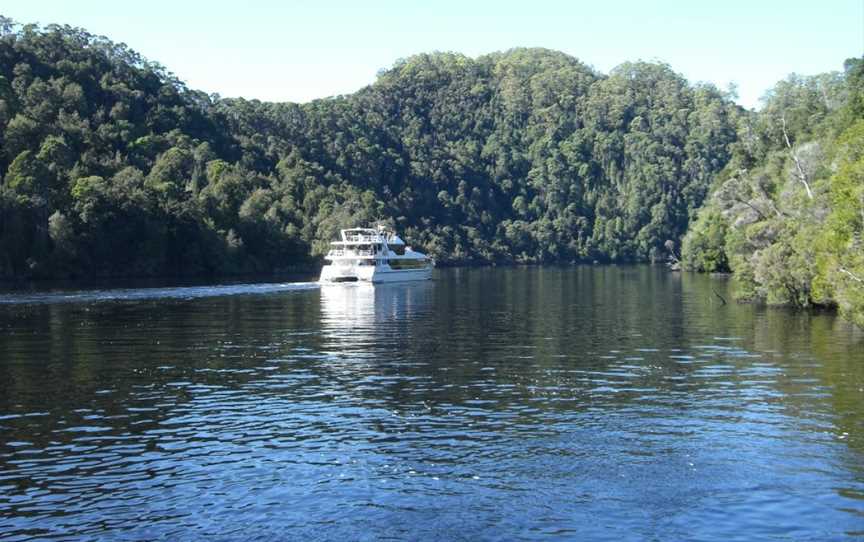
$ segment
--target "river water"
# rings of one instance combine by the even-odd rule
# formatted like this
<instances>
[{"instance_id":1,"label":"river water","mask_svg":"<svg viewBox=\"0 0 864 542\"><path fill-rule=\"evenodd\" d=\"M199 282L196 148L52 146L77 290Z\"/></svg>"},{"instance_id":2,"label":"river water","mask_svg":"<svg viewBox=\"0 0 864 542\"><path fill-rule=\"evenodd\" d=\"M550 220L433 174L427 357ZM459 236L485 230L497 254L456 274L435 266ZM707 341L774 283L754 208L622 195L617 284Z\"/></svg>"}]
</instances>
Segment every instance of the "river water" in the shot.
<instances>
[{"instance_id":1,"label":"river water","mask_svg":"<svg viewBox=\"0 0 864 542\"><path fill-rule=\"evenodd\" d=\"M438 270L434 282L372 286L293 283L13 294L0 292L0 540L546 540L844 540L864 537L864 335L834 316L725 303L730 287L725 279L670 273L660 267L595 267Z\"/></svg>"}]
</instances>

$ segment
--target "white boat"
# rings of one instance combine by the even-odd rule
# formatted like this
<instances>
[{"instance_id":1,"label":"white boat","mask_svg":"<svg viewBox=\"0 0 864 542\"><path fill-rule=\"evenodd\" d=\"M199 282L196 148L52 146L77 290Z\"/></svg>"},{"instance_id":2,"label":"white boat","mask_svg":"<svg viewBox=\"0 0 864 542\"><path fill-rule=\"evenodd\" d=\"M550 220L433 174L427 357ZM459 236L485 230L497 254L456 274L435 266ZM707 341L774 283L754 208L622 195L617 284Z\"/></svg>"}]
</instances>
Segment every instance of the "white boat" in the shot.
<instances>
[{"instance_id":1,"label":"white boat","mask_svg":"<svg viewBox=\"0 0 864 542\"><path fill-rule=\"evenodd\" d=\"M329 263L323 266L319 282L323 283L346 282L369 282L374 283L421 280L430 280L434 264L433 260L424 254L413 250L397 235L380 226L376 229L370 228L355 228L341 230L341 240L332 242L330 252L324 257Z\"/></svg>"}]
</instances>

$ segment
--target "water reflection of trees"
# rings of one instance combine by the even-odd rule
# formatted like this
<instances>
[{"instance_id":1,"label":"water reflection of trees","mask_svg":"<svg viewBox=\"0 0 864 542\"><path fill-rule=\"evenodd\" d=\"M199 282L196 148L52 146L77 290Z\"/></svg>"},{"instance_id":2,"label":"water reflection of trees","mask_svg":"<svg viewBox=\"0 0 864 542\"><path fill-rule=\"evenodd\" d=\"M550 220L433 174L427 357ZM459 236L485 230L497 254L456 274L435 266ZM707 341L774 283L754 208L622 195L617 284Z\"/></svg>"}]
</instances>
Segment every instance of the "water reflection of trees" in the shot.
<instances>
[{"instance_id":1,"label":"water reflection of trees","mask_svg":"<svg viewBox=\"0 0 864 542\"><path fill-rule=\"evenodd\" d=\"M830 312L810 312L784 308L764 307L735 303L724 305L710 302L711 290L725 287L724 283L703 275L686 274L681 278L687 295L699 304L698 309L690 312L690 326L723 330L742 338L741 344L755 352L769 354L772 362L782 367L784 375L776 380L775 385L782 394L789 409L804 412L828 406L837 417L838 431L850 434L849 442L864 451L864 414L861 410L861 387L864 383L864 333ZM830 398L830 405L809 392L818 387L824 389ZM819 379L808 384L809 379Z\"/></svg>"},{"instance_id":2,"label":"water reflection of trees","mask_svg":"<svg viewBox=\"0 0 864 542\"><path fill-rule=\"evenodd\" d=\"M146 431L170 414L169 405L195 400L184 388L167 385L179 381L237 389L285 403L308 400L299 392L272 385L257 369L269 363L286 382L303 372L315 377L306 385L361 404L368 401L398 412L472 407L491 413L521 407L539 423L556 413L650 407L652 403L686 414L692 398L711 385L706 379L692 378L700 365L675 362L672 350L702 345L718 336L740 338L732 344L745 353L762 354L762 360L741 356L723 360L734 368L726 377L735 385L724 393L738 393L747 386L743 373L757 361L778 368L770 383L789 418L829 411L839 435L859 454L864 447L859 389L864 381L864 337L830 314L813 314L722 303L713 290L728 298L725 281L644 266L573 267L569 268L467 269L446 270L435 283L376 285L340 285L310 292L206 299L5 308L0 313L0 376L5 384L0 404L3 413L51 411L49 418L19 428L14 421L3 421L7 435L28 430L31 437L47 441L57 422L76 423L80 409L102 412L118 434L136 420L133 431ZM163 404L156 412L128 417L128 407ZM806 393L814 385L825 391L823 396ZM140 391L150 385L150 396Z\"/></svg>"},{"instance_id":3,"label":"water reflection of trees","mask_svg":"<svg viewBox=\"0 0 864 542\"><path fill-rule=\"evenodd\" d=\"M190 300L158 300L85 304L64 303L0 307L0 380L4 385L0 400L0 413L11 417L0 424L0 436L8 440L19 438L42 445L57 437L53 432L63 426L87 425L86 420L97 418L115 434L146 431L159 423L170 410L169 405L180 404L191 399L185 387L168 385L173 382L220 386L241 385L250 378L241 371L259 363L291 339L273 340L276 330L290 329L298 337L318 326L316 291L264 296L235 296ZM36 418L14 416L39 412L47 414ZM129 409L140 409L140 413L130 414Z\"/></svg>"},{"instance_id":4,"label":"water reflection of trees","mask_svg":"<svg viewBox=\"0 0 864 542\"><path fill-rule=\"evenodd\" d=\"M779 392L777 398L789 420L799 420L799 431L820 434L830 430L835 442L843 442L852 454L845 459L849 470L855 477L859 488L837 488L838 492L849 498L864 499L861 489L864 479L860 459L864 449L864 411L861 400L864 383L864 332L829 312L813 312L782 308L735 304L723 305L709 302L712 289L725 289L725 282L702 275L684 274L682 280L686 294L698 302L699 310L691 311L692 326L727 330L742 339L741 343L747 348L762 354L780 370L770 383ZM825 420L830 428L806 426L815 419Z\"/></svg>"}]
</instances>

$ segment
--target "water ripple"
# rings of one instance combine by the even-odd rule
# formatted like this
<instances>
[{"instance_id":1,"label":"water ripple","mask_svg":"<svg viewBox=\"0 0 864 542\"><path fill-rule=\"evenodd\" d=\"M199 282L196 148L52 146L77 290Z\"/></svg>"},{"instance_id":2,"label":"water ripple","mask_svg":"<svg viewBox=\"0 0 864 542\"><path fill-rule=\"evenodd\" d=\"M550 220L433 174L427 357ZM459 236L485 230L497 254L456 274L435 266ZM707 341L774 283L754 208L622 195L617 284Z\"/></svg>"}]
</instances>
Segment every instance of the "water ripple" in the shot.
<instances>
[{"instance_id":1,"label":"water ripple","mask_svg":"<svg viewBox=\"0 0 864 542\"><path fill-rule=\"evenodd\" d=\"M16 311L0 322L8 332L0 343L0 374L7 383L0 410L0 538L14 540L59 539L461 539L538 538L742 540L764 538L837 539L859 531L864 511L864 466L860 357L848 356L825 361L798 352L794 356L734 323L678 326L670 315L637 322L618 321L622 313L591 311L590 296L612 296L613 306L626 306L638 292L672 287L658 277L651 288L621 291L576 288L583 281L605 277L600 269L589 275L561 273L550 282L530 282L533 271L491 272L494 287L464 285L455 270L448 280L416 285L327 287L289 296L203 296L188 304L156 303L130 308L108 306L86 315L63 302L45 305L44 319L22 320ZM678 316L699 320L702 307ZM536 306L521 293L526 289L543 302ZM507 281L528 273L516 289Z\"/></svg>"}]
</instances>

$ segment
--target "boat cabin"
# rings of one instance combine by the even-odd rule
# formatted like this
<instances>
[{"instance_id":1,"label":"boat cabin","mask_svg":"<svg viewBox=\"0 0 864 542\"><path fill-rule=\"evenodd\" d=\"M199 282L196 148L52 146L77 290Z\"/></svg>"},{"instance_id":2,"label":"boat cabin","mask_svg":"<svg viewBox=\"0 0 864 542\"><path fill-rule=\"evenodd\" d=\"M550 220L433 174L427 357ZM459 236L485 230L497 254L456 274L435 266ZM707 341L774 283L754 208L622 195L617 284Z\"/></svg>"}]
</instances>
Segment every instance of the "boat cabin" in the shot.
<instances>
[{"instance_id":1,"label":"boat cabin","mask_svg":"<svg viewBox=\"0 0 864 542\"><path fill-rule=\"evenodd\" d=\"M418 280L431 278L431 271L435 263L424 254L414 251L395 233L380 227L376 229L370 228L355 228L340 230L340 240L331 242L331 248L324 259L331 261L322 270L320 282L340 282L357 281L384 282L402 280Z\"/></svg>"}]
</instances>

